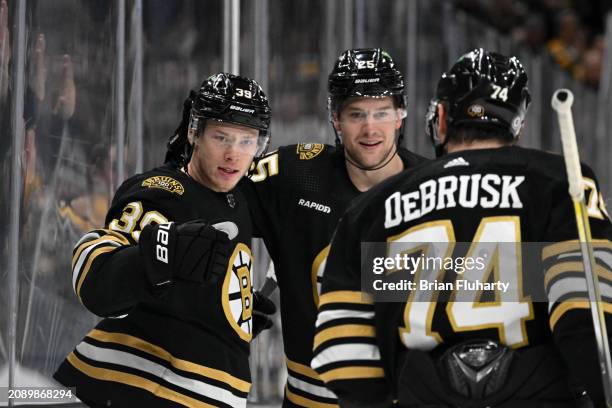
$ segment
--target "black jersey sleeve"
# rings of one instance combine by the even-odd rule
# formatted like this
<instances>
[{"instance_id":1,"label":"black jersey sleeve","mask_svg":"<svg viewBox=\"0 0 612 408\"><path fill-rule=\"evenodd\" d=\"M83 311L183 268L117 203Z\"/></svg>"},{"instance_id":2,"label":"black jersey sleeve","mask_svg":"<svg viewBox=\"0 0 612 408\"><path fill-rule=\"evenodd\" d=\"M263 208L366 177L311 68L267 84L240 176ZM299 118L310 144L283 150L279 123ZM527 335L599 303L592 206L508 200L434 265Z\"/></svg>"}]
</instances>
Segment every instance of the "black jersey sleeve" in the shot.
<instances>
[{"instance_id":1,"label":"black jersey sleeve","mask_svg":"<svg viewBox=\"0 0 612 408\"><path fill-rule=\"evenodd\" d=\"M549 220L546 241L551 243L543 249L542 256L545 272L545 285L549 301L549 322L557 345L576 383L586 388L598 407L604 402L603 387L599 365L594 330L579 241L573 204L567 192L568 186L567 181L556 184L552 191L552 209ZM585 185L585 204L589 216L592 241L596 263L595 270L599 280L606 325L608 333L612 327L612 226L604 205L597 181L591 169L584 165L583 170Z\"/></svg>"},{"instance_id":2,"label":"black jersey sleeve","mask_svg":"<svg viewBox=\"0 0 612 408\"><path fill-rule=\"evenodd\" d=\"M88 232L78 242L73 249L72 266L72 282L74 291L79 299L90 311L99 316L115 316L123 314L138 302L153 299L154 294L147 281L141 256L137 245L140 232L147 224L168 222L169 218L168 212L158 197L152 198L152 190L135 185L128 180L117 192L107 215L105 227Z\"/></svg>"},{"instance_id":3,"label":"black jersey sleeve","mask_svg":"<svg viewBox=\"0 0 612 408\"><path fill-rule=\"evenodd\" d=\"M391 401L391 389L387 382L376 337L374 302L370 294L361 290L361 270L360 241L362 234L362 227L368 224L360 222L360 208L353 205L342 217L335 231L325 269L314 338L312 368L316 370L327 386L337 394L341 404L356 401L372 406L387 406ZM362 196L355 201L364 201Z\"/></svg>"}]
</instances>

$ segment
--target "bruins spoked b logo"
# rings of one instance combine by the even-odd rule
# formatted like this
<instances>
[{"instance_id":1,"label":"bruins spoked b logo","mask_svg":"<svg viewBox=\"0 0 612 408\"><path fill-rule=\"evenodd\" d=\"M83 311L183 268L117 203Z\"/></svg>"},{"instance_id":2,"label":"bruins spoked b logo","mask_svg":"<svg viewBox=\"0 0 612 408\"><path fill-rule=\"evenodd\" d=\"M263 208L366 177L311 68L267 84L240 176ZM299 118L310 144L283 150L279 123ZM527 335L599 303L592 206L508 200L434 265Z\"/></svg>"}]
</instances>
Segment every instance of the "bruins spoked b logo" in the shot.
<instances>
[{"instance_id":1,"label":"bruins spoked b logo","mask_svg":"<svg viewBox=\"0 0 612 408\"><path fill-rule=\"evenodd\" d=\"M252 256L249 247L241 243L238 243L230 259L222 290L222 302L225 315L229 323L239 336L246 341L250 341L252 337L252 304L253 300L252 283Z\"/></svg>"}]
</instances>

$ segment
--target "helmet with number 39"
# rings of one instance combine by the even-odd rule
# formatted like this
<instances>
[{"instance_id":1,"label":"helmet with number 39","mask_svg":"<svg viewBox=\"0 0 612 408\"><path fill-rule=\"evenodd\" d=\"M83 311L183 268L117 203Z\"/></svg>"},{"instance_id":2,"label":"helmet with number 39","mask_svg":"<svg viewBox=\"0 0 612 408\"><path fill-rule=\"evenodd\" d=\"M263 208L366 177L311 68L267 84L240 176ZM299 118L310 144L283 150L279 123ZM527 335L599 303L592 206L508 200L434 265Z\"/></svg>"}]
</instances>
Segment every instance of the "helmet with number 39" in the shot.
<instances>
[{"instance_id":1,"label":"helmet with number 39","mask_svg":"<svg viewBox=\"0 0 612 408\"><path fill-rule=\"evenodd\" d=\"M270 142L270 127L271 111L267 97L257 82L248 78L227 73L219 73L209 77L203 82L198 91L192 91L184 103L183 118L181 123L168 143L168 151L166 155L166 161L174 161L179 165L184 165L190 160L192 147L187 140L187 131L192 129L197 136L202 132L208 120L231 123L257 129L259 133L255 158L260 158L265 152Z\"/></svg>"},{"instance_id":2,"label":"helmet with number 39","mask_svg":"<svg viewBox=\"0 0 612 408\"><path fill-rule=\"evenodd\" d=\"M206 120L213 120L221 122L227 122L252 128L259 130L258 149L255 156L259 157L264 153L269 143L270 109L267 97L257 82L245 77L224 73L209 76L202 84L192 104L189 127L199 134Z\"/></svg>"}]
</instances>

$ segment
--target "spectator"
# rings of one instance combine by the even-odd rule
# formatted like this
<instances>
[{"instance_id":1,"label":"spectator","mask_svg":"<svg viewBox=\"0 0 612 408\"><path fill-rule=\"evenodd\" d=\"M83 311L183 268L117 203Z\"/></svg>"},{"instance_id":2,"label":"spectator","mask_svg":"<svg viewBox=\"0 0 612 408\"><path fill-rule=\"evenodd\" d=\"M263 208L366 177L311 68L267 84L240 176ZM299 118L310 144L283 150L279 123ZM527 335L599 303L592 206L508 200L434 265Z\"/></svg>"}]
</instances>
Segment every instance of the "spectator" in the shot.
<instances>
[{"instance_id":1,"label":"spectator","mask_svg":"<svg viewBox=\"0 0 612 408\"><path fill-rule=\"evenodd\" d=\"M560 13L557 19L557 35L547 43L547 47L553 58L561 67L571 72L575 69L580 56L580 52L583 47L584 38L584 34L581 34L582 29L576 13L569 8Z\"/></svg>"},{"instance_id":2,"label":"spectator","mask_svg":"<svg viewBox=\"0 0 612 408\"><path fill-rule=\"evenodd\" d=\"M583 54L581 68L580 77L586 84L595 88L598 88L601 76L602 68L602 62L603 56L601 51L594 47L592 47Z\"/></svg>"}]
</instances>

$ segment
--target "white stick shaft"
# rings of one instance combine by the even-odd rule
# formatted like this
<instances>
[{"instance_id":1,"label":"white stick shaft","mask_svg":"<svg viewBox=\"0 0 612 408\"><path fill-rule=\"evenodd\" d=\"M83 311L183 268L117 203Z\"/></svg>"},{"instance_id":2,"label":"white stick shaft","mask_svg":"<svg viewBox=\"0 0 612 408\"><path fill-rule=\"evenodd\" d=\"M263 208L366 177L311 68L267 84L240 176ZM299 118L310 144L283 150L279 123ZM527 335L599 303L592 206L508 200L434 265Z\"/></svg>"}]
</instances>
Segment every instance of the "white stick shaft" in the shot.
<instances>
[{"instance_id":1,"label":"white stick shaft","mask_svg":"<svg viewBox=\"0 0 612 408\"><path fill-rule=\"evenodd\" d=\"M572 92L566 89L559 89L553 94L552 107L557 111L569 186L569 192L574 202L574 208L587 286L596 343L604 389L605 400L608 407L612 407L612 365L606 325L598 279L595 268L596 264L593 252L588 213L584 201L584 191L579 157L571 109L573 98Z\"/></svg>"},{"instance_id":2,"label":"white stick shaft","mask_svg":"<svg viewBox=\"0 0 612 408\"><path fill-rule=\"evenodd\" d=\"M278 285L276 278L274 263L270 260L269 266L264 283L259 291L263 296L268 297L274 292Z\"/></svg>"},{"instance_id":3,"label":"white stick shaft","mask_svg":"<svg viewBox=\"0 0 612 408\"><path fill-rule=\"evenodd\" d=\"M561 136L562 146L565 159L569 185L569 193L574 200L583 201L584 193L581 170L573 120L571 110L574 98L572 92L566 89L559 89L553 94L552 107L557 113Z\"/></svg>"}]
</instances>

